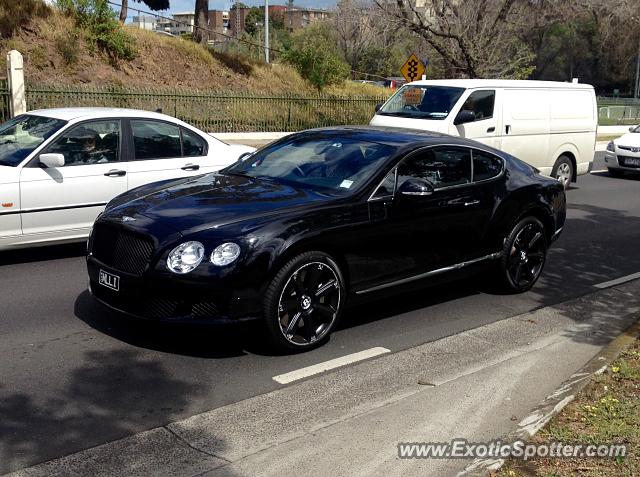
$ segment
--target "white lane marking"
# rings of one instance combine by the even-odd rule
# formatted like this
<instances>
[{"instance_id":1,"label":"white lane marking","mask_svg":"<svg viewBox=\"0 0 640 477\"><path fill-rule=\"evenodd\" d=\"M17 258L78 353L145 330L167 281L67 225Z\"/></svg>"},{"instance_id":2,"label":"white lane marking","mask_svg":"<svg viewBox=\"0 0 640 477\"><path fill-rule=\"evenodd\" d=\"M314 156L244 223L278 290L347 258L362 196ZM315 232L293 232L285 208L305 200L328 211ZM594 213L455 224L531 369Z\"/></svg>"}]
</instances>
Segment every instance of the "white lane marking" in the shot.
<instances>
[{"instance_id":1,"label":"white lane marking","mask_svg":"<svg viewBox=\"0 0 640 477\"><path fill-rule=\"evenodd\" d=\"M340 367L390 352L390 350L382 347L376 347L344 356L306 367L273 377L273 380L281 384L285 384L336 368Z\"/></svg>"},{"instance_id":2,"label":"white lane marking","mask_svg":"<svg viewBox=\"0 0 640 477\"><path fill-rule=\"evenodd\" d=\"M635 279L640 278L640 272L638 272L633 274L625 276L609 281L593 285L594 287L602 289L607 288L627 282Z\"/></svg>"}]
</instances>

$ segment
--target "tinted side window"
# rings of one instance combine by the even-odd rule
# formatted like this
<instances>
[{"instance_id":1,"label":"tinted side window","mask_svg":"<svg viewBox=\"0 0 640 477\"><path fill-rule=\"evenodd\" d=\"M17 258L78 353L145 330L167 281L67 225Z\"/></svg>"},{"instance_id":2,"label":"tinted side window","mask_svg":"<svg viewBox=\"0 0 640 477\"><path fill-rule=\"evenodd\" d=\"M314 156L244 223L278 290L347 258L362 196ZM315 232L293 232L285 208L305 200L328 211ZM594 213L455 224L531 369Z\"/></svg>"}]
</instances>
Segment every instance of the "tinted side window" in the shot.
<instances>
[{"instance_id":1,"label":"tinted side window","mask_svg":"<svg viewBox=\"0 0 640 477\"><path fill-rule=\"evenodd\" d=\"M393 195L395 186L396 171L395 169L388 173L372 196L372 198L376 198L389 197Z\"/></svg>"},{"instance_id":2,"label":"tinted side window","mask_svg":"<svg viewBox=\"0 0 640 477\"><path fill-rule=\"evenodd\" d=\"M503 164L501 159L491 154L481 151L473 150L473 181L479 181L489 179L495 177L500 174Z\"/></svg>"},{"instance_id":3,"label":"tinted side window","mask_svg":"<svg viewBox=\"0 0 640 477\"><path fill-rule=\"evenodd\" d=\"M178 126L158 121L146 120L132 120L131 125L133 134L135 154L135 159L140 160L181 157L181 147L180 130Z\"/></svg>"},{"instance_id":4,"label":"tinted side window","mask_svg":"<svg viewBox=\"0 0 640 477\"><path fill-rule=\"evenodd\" d=\"M70 129L46 149L45 153L59 153L65 157L65 166L86 165L116 162L120 160L119 153L120 135L120 120L109 120L84 123Z\"/></svg>"},{"instance_id":5,"label":"tinted side window","mask_svg":"<svg viewBox=\"0 0 640 477\"><path fill-rule=\"evenodd\" d=\"M200 156L204 156L206 153L206 143L202 138L188 130L182 128L182 137L183 155L187 157Z\"/></svg>"},{"instance_id":6,"label":"tinted side window","mask_svg":"<svg viewBox=\"0 0 640 477\"><path fill-rule=\"evenodd\" d=\"M418 178L427 180L433 184L435 188L439 188L463 184L471 182L471 155L470 150L464 148L446 147L436 148L427 149L408 159L401 163L398 168L398 187L409 178Z\"/></svg>"},{"instance_id":7,"label":"tinted side window","mask_svg":"<svg viewBox=\"0 0 640 477\"><path fill-rule=\"evenodd\" d=\"M467 99L462 107L462 110L466 110L474 112L476 117L476 121L492 118L494 109L495 99L495 90L485 90L483 91L477 91L472 93Z\"/></svg>"}]
</instances>

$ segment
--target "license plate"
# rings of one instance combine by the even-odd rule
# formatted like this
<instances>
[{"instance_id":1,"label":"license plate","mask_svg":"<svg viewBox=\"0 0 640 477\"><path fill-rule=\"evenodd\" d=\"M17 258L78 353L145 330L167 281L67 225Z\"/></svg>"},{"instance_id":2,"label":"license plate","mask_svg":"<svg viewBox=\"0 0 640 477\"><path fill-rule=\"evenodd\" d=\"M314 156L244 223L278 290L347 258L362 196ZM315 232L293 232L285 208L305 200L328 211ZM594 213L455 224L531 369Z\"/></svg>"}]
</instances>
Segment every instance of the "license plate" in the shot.
<instances>
[{"instance_id":1,"label":"license plate","mask_svg":"<svg viewBox=\"0 0 640 477\"><path fill-rule=\"evenodd\" d=\"M640 166L640 158L626 158L624 162L626 166Z\"/></svg>"},{"instance_id":2,"label":"license plate","mask_svg":"<svg viewBox=\"0 0 640 477\"><path fill-rule=\"evenodd\" d=\"M100 270L99 275L99 284L100 284L112 290L119 291L119 285L120 277L116 275L107 272L103 270Z\"/></svg>"}]
</instances>

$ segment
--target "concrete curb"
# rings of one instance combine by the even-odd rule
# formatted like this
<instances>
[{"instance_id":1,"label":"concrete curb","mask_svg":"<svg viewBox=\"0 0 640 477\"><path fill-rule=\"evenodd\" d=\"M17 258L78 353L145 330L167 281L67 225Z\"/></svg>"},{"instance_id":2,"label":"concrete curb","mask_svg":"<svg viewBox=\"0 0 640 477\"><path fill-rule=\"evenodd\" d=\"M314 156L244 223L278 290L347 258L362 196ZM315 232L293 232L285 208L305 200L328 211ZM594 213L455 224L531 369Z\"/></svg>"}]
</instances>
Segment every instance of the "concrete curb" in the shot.
<instances>
[{"instance_id":1,"label":"concrete curb","mask_svg":"<svg viewBox=\"0 0 640 477\"><path fill-rule=\"evenodd\" d=\"M603 373L607 366L613 361L640 336L640 314L636 314L637 321L605 347L580 369L569 378L554 392L545 398L530 414L518 423L518 428L500 440L506 443L512 443L520 440L525 441L531 438L555 416L560 413L591 380L592 376ZM504 464L507 459L493 458L476 459L457 475L460 477L486 477L489 473L499 470Z\"/></svg>"}]
</instances>

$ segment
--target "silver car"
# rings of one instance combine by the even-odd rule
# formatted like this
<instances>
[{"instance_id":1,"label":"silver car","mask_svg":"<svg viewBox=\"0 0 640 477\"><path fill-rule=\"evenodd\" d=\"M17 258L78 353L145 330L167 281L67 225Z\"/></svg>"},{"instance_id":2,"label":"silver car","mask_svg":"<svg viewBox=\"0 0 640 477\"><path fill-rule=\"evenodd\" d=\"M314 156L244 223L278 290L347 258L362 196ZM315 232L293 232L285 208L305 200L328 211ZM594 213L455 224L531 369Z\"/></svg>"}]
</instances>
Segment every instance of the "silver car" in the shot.
<instances>
[{"instance_id":1,"label":"silver car","mask_svg":"<svg viewBox=\"0 0 640 477\"><path fill-rule=\"evenodd\" d=\"M618 177L622 176L626 172L640 172L640 126L633 126L629 128L629 132L621 137L609 142L605 154L605 164L611 176Z\"/></svg>"}]
</instances>

